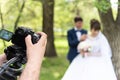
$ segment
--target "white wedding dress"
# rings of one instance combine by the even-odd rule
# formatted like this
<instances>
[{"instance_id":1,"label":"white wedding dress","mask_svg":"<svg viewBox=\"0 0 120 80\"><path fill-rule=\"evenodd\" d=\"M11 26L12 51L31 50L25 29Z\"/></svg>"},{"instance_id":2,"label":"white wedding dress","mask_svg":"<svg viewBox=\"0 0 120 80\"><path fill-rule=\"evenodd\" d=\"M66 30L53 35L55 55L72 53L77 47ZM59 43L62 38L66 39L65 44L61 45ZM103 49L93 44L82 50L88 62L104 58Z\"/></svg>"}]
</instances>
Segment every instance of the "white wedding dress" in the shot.
<instances>
[{"instance_id":1,"label":"white wedding dress","mask_svg":"<svg viewBox=\"0 0 120 80\"><path fill-rule=\"evenodd\" d=\"M93 56L87 56L83 58L80 54L76 57L70 65L62 79L63 80L117 80L114 70L111 59L111 50L107 40L104 35L100 32L98 36L95 38L93 38L89 36L87 40L84 41L87 45L88 43L91 44L92 48L92 54L96 54ZM78 50L80 46L81 46L79 43L78 48ZM98 57L97 55L98 53Z\"/></svg>"}]
</instances>

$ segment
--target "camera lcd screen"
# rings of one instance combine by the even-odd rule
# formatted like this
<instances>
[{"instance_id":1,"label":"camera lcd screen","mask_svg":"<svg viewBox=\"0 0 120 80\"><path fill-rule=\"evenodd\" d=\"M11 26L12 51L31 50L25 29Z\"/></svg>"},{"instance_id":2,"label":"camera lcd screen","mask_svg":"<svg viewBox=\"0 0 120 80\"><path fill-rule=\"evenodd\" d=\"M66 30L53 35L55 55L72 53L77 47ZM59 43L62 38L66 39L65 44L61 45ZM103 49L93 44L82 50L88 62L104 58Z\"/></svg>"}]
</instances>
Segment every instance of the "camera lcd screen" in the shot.
<instances>
[{"instance_id":1,"label":"camera lcd screen","mask_svg":"<svg viewBox=\"0 0 120 80\"><path fill-rule=\"evenodd\" d=\"M0 30L0 38L7 41L10 41L12 37L13 33L4 29Z\"/></svg>"}]
</instances>

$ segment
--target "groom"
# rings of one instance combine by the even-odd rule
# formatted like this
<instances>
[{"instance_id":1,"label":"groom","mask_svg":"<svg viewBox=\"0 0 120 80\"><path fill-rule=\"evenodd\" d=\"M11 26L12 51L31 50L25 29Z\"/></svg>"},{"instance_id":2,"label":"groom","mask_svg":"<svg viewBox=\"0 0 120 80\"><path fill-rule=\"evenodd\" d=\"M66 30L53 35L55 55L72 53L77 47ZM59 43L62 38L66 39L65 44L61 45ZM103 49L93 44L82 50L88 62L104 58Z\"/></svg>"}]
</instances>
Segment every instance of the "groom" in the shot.
<instances>
[{"instance_id":1,"label":"groom","mask_svg":"<svg viewBox=\"0 0 120 80\"><path fill-rule=\"evenodd\" d=\"M67 57L70 63L72 62L75 57L79 54L77 50L77 46L81 41L85 40L87 36L86 37L87 31L83 29L82 30L83 20L81 17L75 17L74 19L75 27L67 32L67 36L69 47L69 51Z\"/></svg>"}]
</instances>

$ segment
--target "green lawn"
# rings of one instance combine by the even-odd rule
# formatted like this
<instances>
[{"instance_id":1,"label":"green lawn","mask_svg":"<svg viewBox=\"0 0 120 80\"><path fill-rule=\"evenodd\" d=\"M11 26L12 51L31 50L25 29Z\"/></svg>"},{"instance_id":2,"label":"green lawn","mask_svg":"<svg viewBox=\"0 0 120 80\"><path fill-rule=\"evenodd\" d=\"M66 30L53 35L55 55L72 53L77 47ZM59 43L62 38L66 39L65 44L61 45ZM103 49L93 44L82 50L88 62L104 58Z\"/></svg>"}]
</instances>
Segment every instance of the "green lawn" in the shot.
<instances>
[{"instance_id":1,"label":"green lawn","mask_svg":"<svg viewBox=\"0 0 120 80\"><path fill-rule=\"evenodd\" d=\"M67 41L65 37L57 37L55 41L55 43L57 51L58 57L54 58L45 58L45 60L43 62L41 71L40 80L61 80L61 79L64 74L64 73L66 70L69 64L66 58L67 52L68 52L68 48Z\"/></svg>"},{"instance_id":2,"label":"green lawn","mask_svg":"<svg viewBox=\"0 0 120 80\"><path fill-rule=\"evenodd\" d=\"M59 37L61 36L55 38L55 44L57 51L57 55L59 56L52 58L44 58L44 59L41 70L40 80L61 80L61 79L64 74L64 73L66 70L69 64L66 58L66 57L68 50L68 46L66 37ZM2 47L4 47L3 44L2 40L0 40L0 53L3 53L4 48ZM6 42L7 45L10 45L10 41L9 43L7 42ZM33 74L34 76L34 73Z\"/></svg>"}]
</instances>

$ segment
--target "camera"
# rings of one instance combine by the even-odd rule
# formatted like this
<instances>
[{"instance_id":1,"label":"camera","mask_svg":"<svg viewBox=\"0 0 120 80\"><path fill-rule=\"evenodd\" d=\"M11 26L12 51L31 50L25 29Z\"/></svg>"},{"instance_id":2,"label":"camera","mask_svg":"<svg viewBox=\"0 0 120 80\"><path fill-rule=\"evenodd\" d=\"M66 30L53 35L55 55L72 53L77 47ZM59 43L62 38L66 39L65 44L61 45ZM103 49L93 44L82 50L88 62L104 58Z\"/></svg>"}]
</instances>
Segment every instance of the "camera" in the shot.
<instances>
[{"instance_id":1,"label":"camera","mask_svg":"<svg viewBox=\"0 0 120 80\"><path fill-rule=\"evenodd\" d=\"M21 73L23 68L23 66L21 66L27 62L26 55L26 50L25 37L28 37L26 36L31 35L31 40L33 44L37 43L41 36L32 31L31 29L23 27L18 27L13 34L12 32L11 32L4 29L0 30L0 38L6 40L6 41L10 41L10 39L13 44L14 45L8 46L5 50L4 48L5 55L6 53L7 59L8 61L1 66L0 69L0 80L17 80L17 75L18 77Z\"/></svg>"},{"instance_id":2,"label":"camera","mask_svg":"<svg viewBox=\"0 0 120 80\"><path fill-rule=\"evenodd\" d=\"M16 45L24 48L25 49L26 48L25 41L25 37L29 35L31 35L32 39L32 43L34 44L38 42L37 41L40 39L40 35L39 35L35 33L30 29L23 27L19 27L15 30L15 34L13 34L12 39L12 43Z\"/></svg>"}]
</instances>

